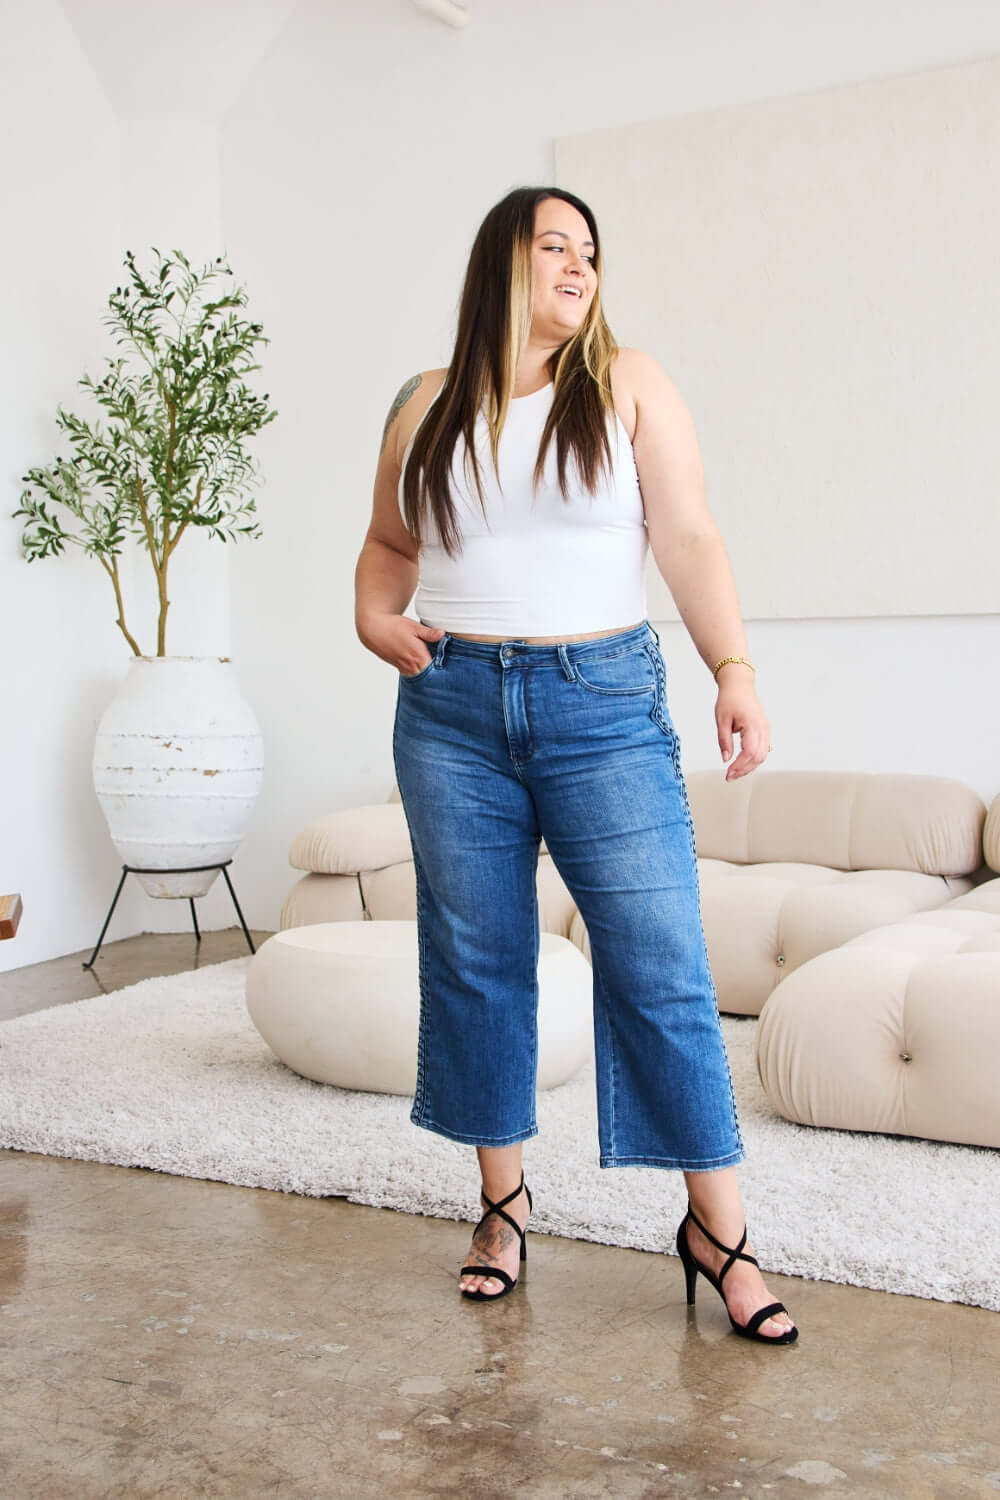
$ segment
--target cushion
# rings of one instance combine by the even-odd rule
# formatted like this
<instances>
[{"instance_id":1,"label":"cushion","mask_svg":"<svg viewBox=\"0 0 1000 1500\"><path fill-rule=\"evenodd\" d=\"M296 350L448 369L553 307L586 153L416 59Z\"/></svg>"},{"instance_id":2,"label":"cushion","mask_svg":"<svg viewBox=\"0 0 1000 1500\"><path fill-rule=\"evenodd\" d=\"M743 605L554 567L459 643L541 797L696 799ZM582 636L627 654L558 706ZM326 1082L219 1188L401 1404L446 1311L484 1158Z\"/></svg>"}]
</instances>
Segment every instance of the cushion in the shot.
<instances>
[{"instance_id":1,"label":"cushion","mask_svg":"<svg viewBox=\"0 0 1000 1500\"><path fill-rule=\"evenodd\" d=\"M896 869L944 876L968 874L982 866L986 808L981 798L965 784L952 778L911 774L804 771L760 771L727 783L722 772L701 770L685 775L699 855L746 865L788 861L843 870Z\"/></svg>"},{"instance_id":2,"label":"cushion","mask_svg":"<svg viewBox=\"0 0 1000 1500\"><path fill-rule=\"evenodd\" d=\"M399 801L351 807L321 816L298 832L292 841L289 851L289 864L296 869L329 874L346 874L380 868L412 859L412 849L403 807Z\"/></svg>"},{"instance_id":3,"label":"cushion","mask_svg":"<svg viewBox=\"0 0 1000 1500\"><path fill-rule=\"evenodd\" d=\"M782 1117L807 1125L908 1135L979 1146L1000 1147L1000 1099L995 1082L995 1059L1000 1046L1000 878L934 910L859 935L841 947L817 956L775 989L763 1007L755 1039L758 1073L771 1103Z\"/></svg>"}]
</instances>

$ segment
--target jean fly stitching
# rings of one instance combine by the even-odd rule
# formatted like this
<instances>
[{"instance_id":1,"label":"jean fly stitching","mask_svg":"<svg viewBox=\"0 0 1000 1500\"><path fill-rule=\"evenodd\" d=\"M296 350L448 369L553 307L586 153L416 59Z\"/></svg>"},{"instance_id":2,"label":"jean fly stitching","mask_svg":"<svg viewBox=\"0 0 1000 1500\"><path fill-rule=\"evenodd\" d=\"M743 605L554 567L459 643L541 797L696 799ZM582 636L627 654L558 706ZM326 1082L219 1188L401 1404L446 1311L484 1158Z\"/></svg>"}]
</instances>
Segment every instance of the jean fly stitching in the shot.
<instances>
[{"instance_id":1,"label":"jean fly stitching","mask_svg":"<svg viewBox=\"0 0 1000 1500\"><path fill-rule=\"evenodd\" d=\"M507 711L506 692L506 674L501 666L500 679L500 686L501 704L504 721L509 756L519 780L523 782L522 767L513 751L512 744L510 719Z\"/></svg>"}]
</instances>

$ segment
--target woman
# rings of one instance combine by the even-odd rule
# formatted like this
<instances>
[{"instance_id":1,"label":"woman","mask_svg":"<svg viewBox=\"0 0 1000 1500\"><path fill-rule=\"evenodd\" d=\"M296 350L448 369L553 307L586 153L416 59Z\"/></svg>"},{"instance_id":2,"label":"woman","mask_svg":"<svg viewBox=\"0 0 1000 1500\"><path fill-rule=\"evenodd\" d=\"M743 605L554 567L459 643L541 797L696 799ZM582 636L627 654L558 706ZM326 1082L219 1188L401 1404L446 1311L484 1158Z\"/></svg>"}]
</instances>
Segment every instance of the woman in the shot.
<instances>
[{"instance_id":1,"label":"woman","mask_svg":"<svg viewBox=\"0 0 1000 1500\"><path fill-rule=\"evenodd\" d=\"M706 506L700 457L690 415L675 385L652 356L617 346L601 311L599 235L588 205L562 188L519 188L489 211L478 232L467 268L452 363L414 377L401 388L387 417L376 475L373 516L356 568L356 627L361 643L400 672L392 750L415 862L421 998L414 1124L477 1147L484 1207L459 1284L463 1294L481 1299L505 1295L515 1286L532 1202L521 1168L522 1141L534 1135L538 929L536 866L541 837L582 914L592 949L600 1165L649 1165L684 1171L690 1204L676 1235L691 1303L699 1270L720 1294L737 1333L784 1345L798 1336L786 1309L770 1297L749 1248L735 1167L745 1157L701 922L694 836L657 635L646 618L644 562L648 542L697 649L719 683L715 719L724 763L742 736L726 780L749 774L770 748L725 547ZM416 622L404 615L418 585Z\"/></svg>"}]
</instances>

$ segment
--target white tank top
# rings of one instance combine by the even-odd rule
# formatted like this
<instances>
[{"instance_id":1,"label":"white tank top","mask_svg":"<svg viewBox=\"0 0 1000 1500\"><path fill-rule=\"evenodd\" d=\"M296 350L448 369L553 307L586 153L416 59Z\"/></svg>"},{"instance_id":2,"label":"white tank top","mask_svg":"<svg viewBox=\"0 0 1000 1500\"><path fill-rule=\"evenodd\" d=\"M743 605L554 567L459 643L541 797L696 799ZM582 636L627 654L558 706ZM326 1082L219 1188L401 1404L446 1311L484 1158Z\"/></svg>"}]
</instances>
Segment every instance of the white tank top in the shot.
<instances>
[{"instance_id":1,"label":"white tank top","mask_svg":"<svg viewBox=\"0 0 1000 1500\"><path fill-rule=\"evenodd\" d=\"M475 431L486 513L485 519L474 483L463 474L464 443L460 436L452 459L451 490L464 551L452 560L443 548L432 516L428 515L418 558L419 580L414 602L420 622L454 632L515 638L532 635L567 635L625 628L646 619L645 561L648 545L643 503L631 443L619 416L609 437L614 461L612 479L602 470L593 496L583 487L573 453L566 464L568 499L559 490L555 438L551 441L536 495L532 495L532 475L555 386L551 382L536 393L512 399L497 453L502 494L493 468L485 412L478 415ZM403 475L417 428L404 451L397 495L401 514Z\"/></svg>"}]
</instances>

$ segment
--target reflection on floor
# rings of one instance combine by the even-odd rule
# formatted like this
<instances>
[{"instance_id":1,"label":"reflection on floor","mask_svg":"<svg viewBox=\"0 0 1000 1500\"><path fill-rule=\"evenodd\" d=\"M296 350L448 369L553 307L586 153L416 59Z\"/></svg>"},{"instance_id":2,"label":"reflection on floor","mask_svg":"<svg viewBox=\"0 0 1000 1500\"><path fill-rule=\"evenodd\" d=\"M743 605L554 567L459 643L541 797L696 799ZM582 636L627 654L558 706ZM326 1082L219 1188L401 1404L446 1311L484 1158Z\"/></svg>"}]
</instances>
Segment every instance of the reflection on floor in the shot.
<instances>
[{"instance_id":1,"label":"reflection on floor","mask_svg":"<svg viewBox=\"0 0 1000 1500\"><path fill-rule=\"evenodd\" d=\"M0 1475L10 1500L136 1500L140 1497L433 1497L650 1500L716 1494L958 1500L1000 1491L996 1396L1000 1323L985 1310L774 1276L768 1282L800 1323L800 1341L787 1349L760 1349L731 1335L720 1301L701 1284L697 1314L687 1314L678 1259L534 1234L521 1288L494 1307L460 1299L455 1283L472 1225L127 1168L0 1151L3 1424L0 1428ZM203 934L145 935L105 946L91 974L79 953L0 975L0 1018L245 954L245 939L237 929Z\"/></svg>"}]
</instances>

